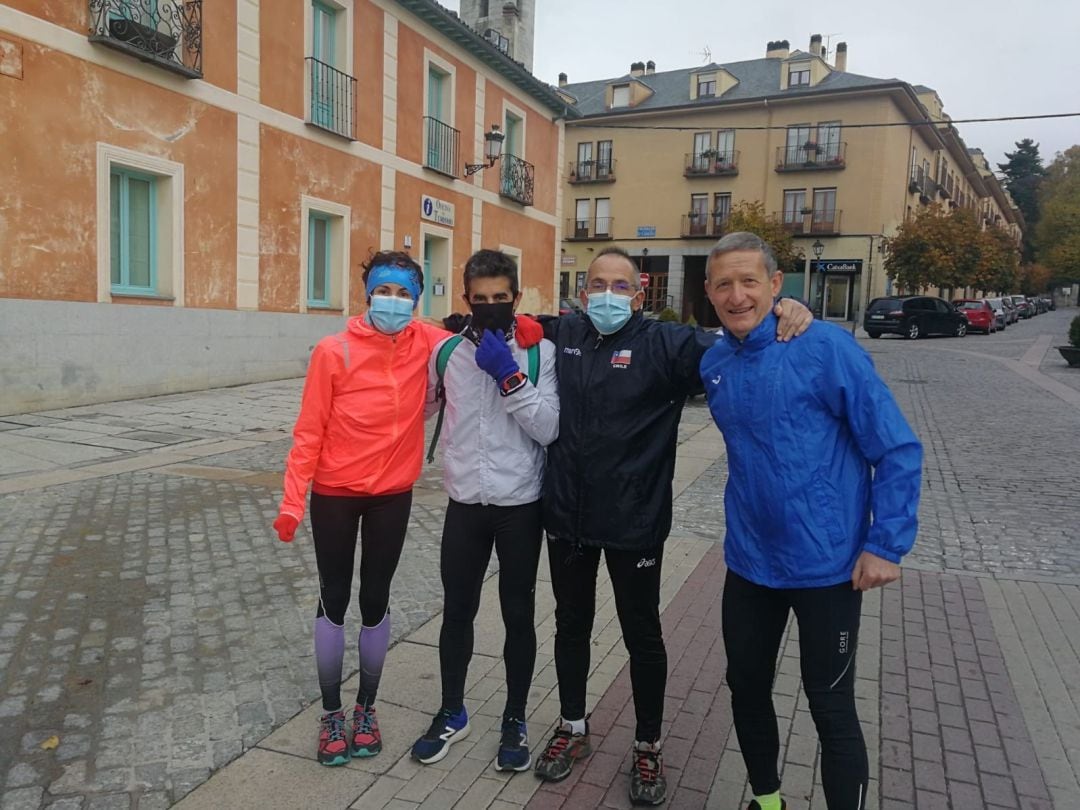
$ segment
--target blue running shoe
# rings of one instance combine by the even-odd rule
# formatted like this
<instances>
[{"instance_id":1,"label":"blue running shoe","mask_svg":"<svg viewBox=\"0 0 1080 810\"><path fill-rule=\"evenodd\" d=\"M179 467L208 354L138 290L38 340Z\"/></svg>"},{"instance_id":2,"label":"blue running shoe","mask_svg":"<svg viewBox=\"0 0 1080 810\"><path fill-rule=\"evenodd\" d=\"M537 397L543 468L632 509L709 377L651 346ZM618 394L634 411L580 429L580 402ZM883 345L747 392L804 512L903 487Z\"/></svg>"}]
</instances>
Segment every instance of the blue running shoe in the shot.
<instances>
[{"instance_id":1,"label":"blue running shoe","mask_svg":"<svg viewBox=\"0 0 1080 810\"><path fill-rule=\"evenodd\" d=\"M463 707L455 713L443 708L435 715L427 732L413 744L411 756L423 764L431 764L442 760L447 754L451 744L466 737L470 730L467 710Z\"/></svg>"},{"instance_id":2,"label":"blue running shoe","mask_svg":"<svg viewBox=\"0 0 1080 810\"><path fill-rule=\"evenodd\" d=\"M531 758L528 746L527 729L525 722L512 718L505 718L502 723L501 732L501 739L495 767L497 771L524 771L529 769L531 765Z\"/></svg>"}]
</instances>

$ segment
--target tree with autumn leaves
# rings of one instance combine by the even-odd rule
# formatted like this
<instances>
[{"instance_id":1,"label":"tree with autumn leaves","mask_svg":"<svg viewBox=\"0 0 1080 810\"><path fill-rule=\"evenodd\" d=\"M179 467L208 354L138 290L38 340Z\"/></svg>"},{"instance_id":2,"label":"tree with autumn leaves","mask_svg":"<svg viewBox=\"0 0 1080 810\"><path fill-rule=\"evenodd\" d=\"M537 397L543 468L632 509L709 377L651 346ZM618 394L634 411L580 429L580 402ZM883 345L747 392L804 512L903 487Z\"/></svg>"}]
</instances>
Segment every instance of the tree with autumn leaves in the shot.
<instances>
[{"instance_id":1,"label":"tree with autumn leaves","mask_svg":"<svg viewBox=\"0 0 1080 810\"><path fill-rule=\"evenodd\" d=\"M791 233L783 223L768 215L763 204L756 201L742 201L734 206L731 210L724 229L727 233L743 231L755 234L769 245L781 271L786 273L798 270L804 259L804 255L801 249L795 246Z\"/></svg>"},{"instance_id":2,"label":"tree with autumn leaves","mask_svg":"<svg viewBox=\"0 0 1080 810\"><path fill-rule=\"evenodd\" d=\"M1036 252L1040 262L1048 267L1052 278L1047 281L1068 282L1080 279L1080 145L1076 145L1059 154L1047 169L1040 191L1040 216L1035 235Z\"/></svg>"},{"instance_id":3,"label":"tree with autumn leaves","mask_svg":"<svg viewBox=\"0 0 1080 810\"><path fill-rule=\"evenodd\" d=\"M886 272L904 290L918 290L930 287L957 289L971 287L986 291L1010 292L1017 286L1019 251L1009 233L993 225L983 228L971 210L958 208L947 211L935 204L921 209L901 225L896 235L889 240L889 251L885 263Z\"/></svg>"}]
</instances>

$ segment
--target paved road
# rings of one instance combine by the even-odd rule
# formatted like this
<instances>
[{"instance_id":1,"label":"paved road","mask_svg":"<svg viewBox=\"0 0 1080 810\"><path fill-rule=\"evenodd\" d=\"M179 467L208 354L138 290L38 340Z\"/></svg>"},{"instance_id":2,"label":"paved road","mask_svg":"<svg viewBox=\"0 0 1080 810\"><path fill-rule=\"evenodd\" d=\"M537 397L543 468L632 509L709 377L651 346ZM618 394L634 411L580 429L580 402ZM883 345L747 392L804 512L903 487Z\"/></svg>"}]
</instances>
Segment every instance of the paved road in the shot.
<instances>
[{"instance_id":1,"label":"paved road","mask_svg":"<svg viewBox=\"0 0 1080 810\"><path fill-rule=\"evenodd\" d=\"M292 717L316 697L309 638L314 599L314 560L304 532L291 547L277 543L267 529L276 509L276 492L300 385L291 381L0 418L0 513L0 807L167 807ZM1055 796L1073 797L1080 768L1080 640L1077 629L1080 540L1074 506L1080 486L1080 378L1049 347L1064 335L1075 310L1049 313L996 335L919 341L862 340L928 448L920 540L911 562L931 575L976 576L980 589L930 583L941 594L960 593L975 626L992 616L998 655L1002 655L1028 725L1045 779ZM395 640L407 637L437 612L441 593L435 568L442 499L436 467L423 480L392 604ZM674 535L711 545L720 538L724 465L707 459L676 504ZM935 601L923 619L887 600L882 610L884 656L905 622L940 622ZM708 416L700 400L689 404L681 436L690 455ZM914 772L882 750L882 774ZM925 598L923 584L902 593L921 612ZM888 775L890 791L903 792L904 779ZM908 801L883 790L883 800Z\"/></svg>"}]
</instances>

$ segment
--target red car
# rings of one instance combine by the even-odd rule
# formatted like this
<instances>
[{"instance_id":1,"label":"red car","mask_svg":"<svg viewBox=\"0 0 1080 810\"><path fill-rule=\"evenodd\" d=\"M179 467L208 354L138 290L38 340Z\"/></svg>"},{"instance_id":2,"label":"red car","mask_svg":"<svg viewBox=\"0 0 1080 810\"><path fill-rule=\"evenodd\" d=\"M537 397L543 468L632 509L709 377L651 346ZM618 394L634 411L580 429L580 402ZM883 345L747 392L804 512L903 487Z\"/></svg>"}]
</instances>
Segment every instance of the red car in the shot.
<instances>
[{"instance_id":1,"label":"red car","mask_svg":"<svg viewBox=\"0 0 1080 810\"><path fill-rule=\"evenodd\" d=\"M956 309L967 317L970 329L984 332L990 334L997 331L995 311L985 299L959 299L953 301L953 305Z\"/></svg>"}]
</instances>

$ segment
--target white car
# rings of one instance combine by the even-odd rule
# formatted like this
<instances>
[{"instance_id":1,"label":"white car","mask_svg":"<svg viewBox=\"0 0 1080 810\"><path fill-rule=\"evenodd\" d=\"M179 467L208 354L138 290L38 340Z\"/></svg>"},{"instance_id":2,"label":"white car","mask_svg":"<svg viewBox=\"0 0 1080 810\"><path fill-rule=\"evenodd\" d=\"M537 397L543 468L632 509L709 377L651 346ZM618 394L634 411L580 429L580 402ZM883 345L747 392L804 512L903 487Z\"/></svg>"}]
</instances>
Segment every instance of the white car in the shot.
<instances>
[{"instance_id":1,"label":"white car","mask_svg":"<svg viewBox=\"0 0 1080 810\"><path fill-rule=\"evenodd\" d=\"M986 300L994 311L995 317L996 329L1002 330L1006 329L1008 322L1008 314L1003 303L1001 298L990 298Z\"/></svg>"}]
</instances>

